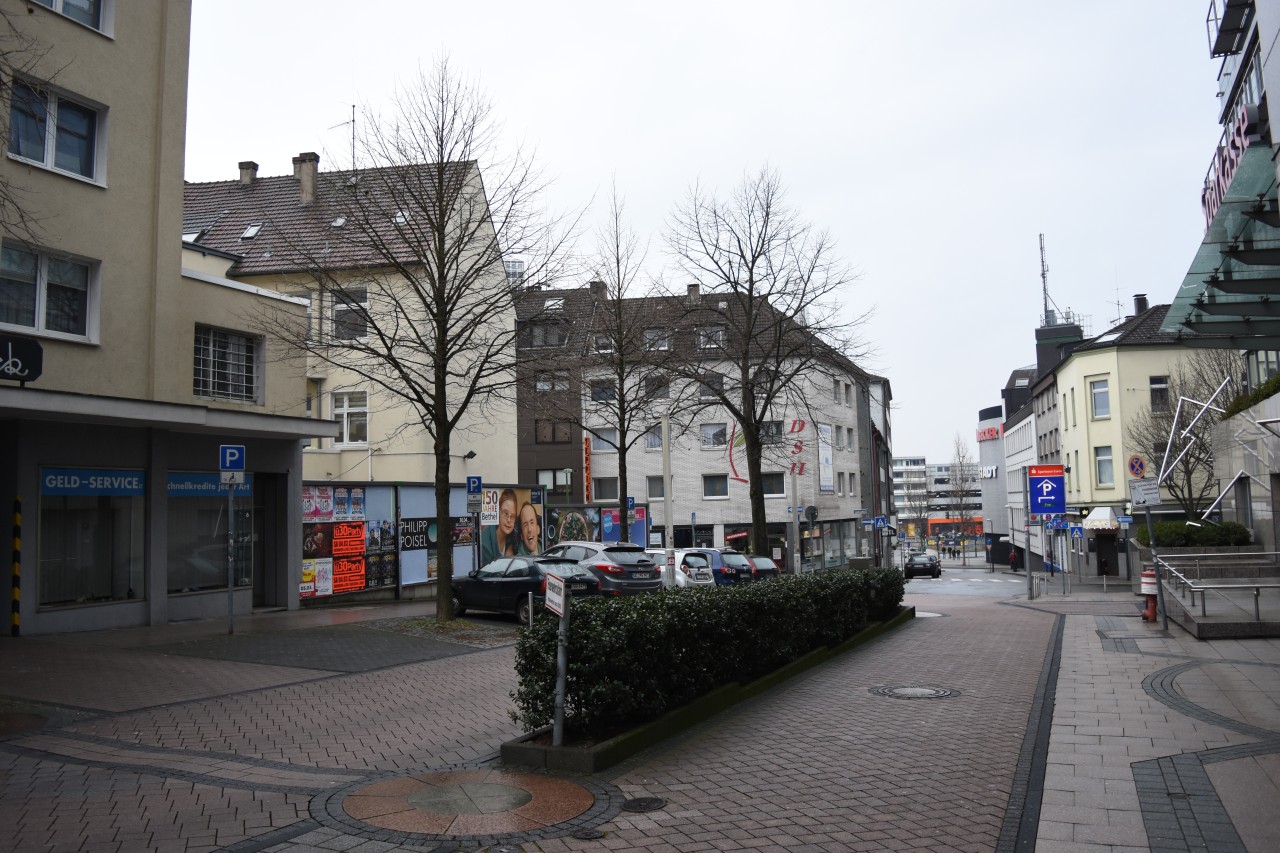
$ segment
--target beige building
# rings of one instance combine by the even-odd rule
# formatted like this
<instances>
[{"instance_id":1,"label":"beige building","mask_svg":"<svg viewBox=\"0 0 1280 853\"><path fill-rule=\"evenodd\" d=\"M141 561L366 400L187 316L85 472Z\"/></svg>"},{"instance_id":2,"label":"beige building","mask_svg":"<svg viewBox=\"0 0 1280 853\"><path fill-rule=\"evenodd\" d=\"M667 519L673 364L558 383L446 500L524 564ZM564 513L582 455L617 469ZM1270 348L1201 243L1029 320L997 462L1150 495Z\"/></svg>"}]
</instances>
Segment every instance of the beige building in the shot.
<instances>
[{"instance_id":1,"label":"beige building","mask_svg":"<svg viewBox=\"0 0 1280 853\"><path fill-rule=\"evenodd\" d=\"M0 380L0 429L5 437L0 482L21 514L20 602L14 615L15 631L44 632L150 624L227 612L229 577L236 612L256 606L296 606L300 543L277 532L299 504L302 438L333 433L333 426L302 418L303 375L277 358L280 344L249 331L242 319L268 307L305 316L306 304L214 276L198 254L187 271L181 247L182 188L190 3L179 0L2 2L6 17L32 45L29 54L5 58L17 67L6 110L7 149L0 176L35 224L29 228L10 213L5 215L0 293L0 348L9 355ZM220 484L221 445L244 446L247 475L228 512L227 490Z\"/></svg>"}]
</instances>

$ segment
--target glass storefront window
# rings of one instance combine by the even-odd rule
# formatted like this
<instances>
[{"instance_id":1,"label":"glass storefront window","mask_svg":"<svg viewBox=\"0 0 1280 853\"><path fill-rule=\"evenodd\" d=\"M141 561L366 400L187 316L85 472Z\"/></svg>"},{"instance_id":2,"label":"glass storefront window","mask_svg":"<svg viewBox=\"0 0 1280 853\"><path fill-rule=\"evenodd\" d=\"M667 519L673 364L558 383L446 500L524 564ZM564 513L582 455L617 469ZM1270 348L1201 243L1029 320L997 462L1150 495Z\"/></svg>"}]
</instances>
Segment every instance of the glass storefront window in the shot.
<instances>
[{"instance_id":1,"label":"glass storefront window","mask_svg":"<svg viewBox=\"0 0 1280 853\"><path fill-rule=\"evenodd\" d=\"M220 484L218 474L205 472L170 472L168 484L168 592L174 593L227 589L228 547L226 486ZM253 520L252 474L246 474L246 482L236 488L233 500L235 547L235 586L246 586L252 584L254 531Z\"/></svg>"},{"instance_id":2,"label":"glass storefront window","mask_svg":"<svg viewBox=\"0 0 1280 853\"><path fill-rule=\"evenodd\" d=\"M40 607L64 606L145 598L144 567L144 471L136 470L41 468L38 540L38 594Z\"/></svg>"}]
</instances>

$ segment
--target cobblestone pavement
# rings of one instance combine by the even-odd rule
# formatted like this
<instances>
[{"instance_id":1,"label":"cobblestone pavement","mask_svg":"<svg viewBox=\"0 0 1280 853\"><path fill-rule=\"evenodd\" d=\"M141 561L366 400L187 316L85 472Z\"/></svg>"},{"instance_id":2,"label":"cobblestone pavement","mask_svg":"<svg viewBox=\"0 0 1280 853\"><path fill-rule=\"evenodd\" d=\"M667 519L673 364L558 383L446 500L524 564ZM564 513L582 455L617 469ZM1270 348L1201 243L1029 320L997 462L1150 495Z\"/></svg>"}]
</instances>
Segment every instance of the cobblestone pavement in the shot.
<instances>
[{"instance_id":1,"label":"cobblestone pavement","mask_svg":"<svg viewBox=\"0 0 1280 853\"><path fill-rule=\"evenodd\" d=\"M1037 599L910 594L920 618L872 642L593 778L563 779L495 770L498 745L519 732L509 716L513 649L413 646L347 630L339 650L318 614L287 614L245 626L255 640L232 649L207 625L78 637L0 639L0 720L9 714L0 749L0 851L424 851L940 850L1139 851L1280 849L1280 824L1273 808L1280 791L1280 641L1198 641L1139 622L1131 594L1085 594ZM624 811L626 801L647 796L666 801L655 812ZM331 652L316 658L299 649L319 634ZM374 607L362 615L374 620L398 611ZM453 817L431 817L444 801Z\"/></svg>"}]
</instances>

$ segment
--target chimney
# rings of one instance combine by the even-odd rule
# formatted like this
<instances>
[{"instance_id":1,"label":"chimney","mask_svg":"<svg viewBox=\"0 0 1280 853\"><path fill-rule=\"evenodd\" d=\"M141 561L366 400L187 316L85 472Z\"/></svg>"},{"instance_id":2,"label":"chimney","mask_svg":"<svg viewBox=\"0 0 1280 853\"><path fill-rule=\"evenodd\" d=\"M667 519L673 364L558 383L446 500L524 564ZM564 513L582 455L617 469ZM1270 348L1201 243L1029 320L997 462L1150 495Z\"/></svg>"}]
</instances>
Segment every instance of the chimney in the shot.
<instances>
[{"instance_id":1,"label":"chimney","mask_svg":"<svg viewBox=\"0 0 1280 853\"><path fill-rule=\"evenodd\" d=\"M1140 315L1149 310L1149 304L1146 294L1134 294L1134 303L1135 315Z\"/></svg>"},{"instance_id":2,"label":"chimney","mask_svg":"<svg viewBox=\"0 0 1280 853\"><path fill-rule=\"evenodd\" d=\"M259 166L256 162L250 161L241 161L238 165L240 172L240 183L244 185L250 185L256 180L257 172Z\"/></svg>"},{"instance_id":3,"label":"chimney","mask_svg":"<svg viewBox=\"0 0 1280 853\"><path fill-rule=\"evenodd\" d=\"M604 281L594 280L587 283L593 297L598 300L604 300L606 295L605 286Z\"/></svg>"},{"instance_id":4,"label":"chimney","mask_svg":"<svg viewBox=\"0 0 1280 853\"><path fill-rule=\"evenodd\" d=\"M687 293L687 301L690 306L695 306L699 304L700 300L700 286L696 283L688 284Z\"/></svg>"},{"instance_id":5,"label":"chimney","mask_svg":"<svg viewBox=\"0 0 1280 853\"><path fill-rule=\"evenodd\" d=\"M316 189L319 155L313 152L303 152L299 156L292 158L294 169L294 177L299 180L301 203L305 205L313 203L316 198Z\"/></svg>"}]
</instances>

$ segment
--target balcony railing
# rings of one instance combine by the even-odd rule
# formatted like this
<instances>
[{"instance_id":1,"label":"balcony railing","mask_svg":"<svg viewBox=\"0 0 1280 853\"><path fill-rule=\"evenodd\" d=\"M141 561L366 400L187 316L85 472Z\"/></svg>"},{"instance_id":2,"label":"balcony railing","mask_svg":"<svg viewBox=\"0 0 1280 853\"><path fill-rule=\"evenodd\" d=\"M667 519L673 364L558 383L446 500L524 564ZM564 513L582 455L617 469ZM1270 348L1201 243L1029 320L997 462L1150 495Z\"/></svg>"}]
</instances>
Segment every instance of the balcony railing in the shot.
<instances>
[{"instance_id":1,"label":"balcony railing","mask_svg":"<svg viewBox=\"0 0 1280 853\"><path fill-rule=\"evenodd\" d=\"M1240 52L1244 46L1245 37L1254 15L1254 0L1210 0L1206 18L1206 27L1211 57L1222 57Z\"/></svg>"}]
</instances>

